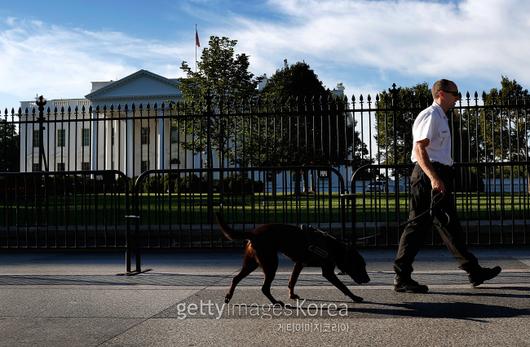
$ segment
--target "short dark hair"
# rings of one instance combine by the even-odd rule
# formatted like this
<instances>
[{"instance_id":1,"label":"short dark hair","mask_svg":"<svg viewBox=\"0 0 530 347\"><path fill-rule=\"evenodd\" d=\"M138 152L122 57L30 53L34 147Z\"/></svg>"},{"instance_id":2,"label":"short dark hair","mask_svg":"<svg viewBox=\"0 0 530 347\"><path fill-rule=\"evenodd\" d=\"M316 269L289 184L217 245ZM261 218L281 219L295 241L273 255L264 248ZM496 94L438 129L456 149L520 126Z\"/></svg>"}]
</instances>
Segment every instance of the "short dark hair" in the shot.
<instances>
[{"instance_id":1,"label":"short dark hair","mask_svg":"<svg viewBox=\"0 0 530 347\"><path fill-rule=\"evenodd\" d=\"M433 99L436 99L436 95L439 91L444 90L448 90L452 88L457 87L455 82L445 79L440 79L433 84L431 91L432 93Z\"/></svg>"}]
</instances>

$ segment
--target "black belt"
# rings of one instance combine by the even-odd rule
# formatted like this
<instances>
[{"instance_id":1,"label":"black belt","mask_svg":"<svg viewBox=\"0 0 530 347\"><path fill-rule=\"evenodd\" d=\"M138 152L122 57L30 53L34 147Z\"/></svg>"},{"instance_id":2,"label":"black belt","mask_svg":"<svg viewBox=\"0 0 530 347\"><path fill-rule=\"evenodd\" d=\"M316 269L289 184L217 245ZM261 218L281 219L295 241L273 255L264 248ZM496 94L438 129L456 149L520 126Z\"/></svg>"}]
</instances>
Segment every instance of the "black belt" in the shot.
<instances>
[{"instance_id":1,"label":"black belt","mask_svg":"<svg viewBox=\"0 0 530 347\"><path fill-rule=\"evenodd\" d=\"M434 168L439 168L447 170L452 170L453 168L452 166L443 164L438 162L431 162L431 164L432 164Z\"/></svg>"},{"instance_id":2,"label":"black belt","mask_svg":"<svg viewBox=\"0 0 530 347\"><path fill-rule=\"evenodd\" d=\"M436 162L431 162L431 164L434 169L441 177L444 181L448 180L452 180L455 174L454 167ZM420 165L416 162L417 169L423 171Z\"/></svg>"},{"instance_id":3,"label":"black belt","mask_svg":"<svg viewBox=\"0 0 530 347\"><path fill-rule=\"evenodd\" d=\"M432 165L435 170L435 171L444 176L447 175L448 177L452 177L454 174L454 170L453 166L451 166L439 163L440 162L431 162Z\"/></svg>"}]
</instances>

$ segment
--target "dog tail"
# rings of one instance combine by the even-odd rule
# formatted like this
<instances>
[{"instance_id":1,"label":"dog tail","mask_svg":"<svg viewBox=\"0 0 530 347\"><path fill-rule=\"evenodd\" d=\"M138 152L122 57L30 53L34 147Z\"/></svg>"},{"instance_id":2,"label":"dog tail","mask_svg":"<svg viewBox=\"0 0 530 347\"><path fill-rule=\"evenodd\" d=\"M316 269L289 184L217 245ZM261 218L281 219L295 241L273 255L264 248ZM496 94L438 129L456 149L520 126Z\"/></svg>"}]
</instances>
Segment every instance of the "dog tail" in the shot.
<instances>
[{"instance_id":1,"label":"dog tail","mask_svg":"<svg viewBox=\"0 0 530 347\"><path fill-rule=\"evenodd\" d=\"M222 232L228 240L238 240L251 239L253 235L251 232L245 231L237 231L231 228L225 221L221 213L219 212L215 212L215 216L218 224Z\"/></svg>"}]
</instances>

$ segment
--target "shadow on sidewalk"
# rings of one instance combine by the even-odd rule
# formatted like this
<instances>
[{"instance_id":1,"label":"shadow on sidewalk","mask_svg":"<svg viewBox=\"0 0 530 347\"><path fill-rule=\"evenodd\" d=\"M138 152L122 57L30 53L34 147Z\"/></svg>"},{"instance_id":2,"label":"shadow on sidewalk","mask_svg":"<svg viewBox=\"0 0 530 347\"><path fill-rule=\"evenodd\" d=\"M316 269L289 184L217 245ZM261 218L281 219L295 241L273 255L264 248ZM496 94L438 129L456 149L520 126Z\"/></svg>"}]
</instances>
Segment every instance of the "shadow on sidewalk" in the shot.
<instances>
[{"instance_id":1,"label":"shadow on sidewalk","mask_svg":"<svg viewBox=\"0 0 530 347\"><path fill-rule=\"evenodd\" d=\"M409 303L393 304L377 304L390 308L367 308L357 307L347 309L351 313L369 313L381 316L427 318L444 318L453 319L476 320L492 318L509 318L526 316L530 316L530 309L524 308L516 308L504 306L475 303L460 302L442 303L410 302Z\"/></svg>"}]
</instances>

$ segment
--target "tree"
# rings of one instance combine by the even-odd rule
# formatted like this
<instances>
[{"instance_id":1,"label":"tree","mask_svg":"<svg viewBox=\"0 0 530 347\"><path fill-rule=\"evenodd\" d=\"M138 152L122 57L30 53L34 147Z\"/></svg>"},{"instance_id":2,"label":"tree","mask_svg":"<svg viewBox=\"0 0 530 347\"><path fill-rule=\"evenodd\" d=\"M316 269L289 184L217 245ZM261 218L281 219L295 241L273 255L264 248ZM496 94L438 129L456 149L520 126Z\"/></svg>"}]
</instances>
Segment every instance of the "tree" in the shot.
<instances>
[{"instance_id":1,"label":"tree","mask_svg":"<svg viewBox=\"0 0 530 347\"><path fill-rule=\"evenodd\" d=\"M530 96L528 91L518 84L516 80L510 80L508 77L502 76L501 81L501 89L492 88L489 92L483 94L483 99L485 107L480 116L480 124L484 139L483 144L484 160L495 161L521 161L528 160L528 149L529 129L527 123L528 102L530 102Z\"/></svg>"},{"instance_id":2,"label":"tree","mask_svg":"<svg viewBox=\"0 0 530 347\"><path fill-rule=\"evenodd\" d=\"M19 136L16 131L15 122L7 122L7 109L5 112L6 116L5 120L0 119L0 172L15 172L19 171L19 158L20 154L19 143Z\"/></svg>"},{"instance_id":3,"label":"tree","mask_svg":"<svg viewBox=\"0 0 530 347\"><path fill-rule=\"evenodd\" d=\"M399 164L410 163L410 157L412 142L412 127L414 120L420 111L428 106L432 101L432 94L426 82L412 87L394 87L380 93L376 98L376 139L378 147L377 160L383 164Z\"/></svg>"},{"instance_id":4,"label":"tree","mask_svg":"<svg viewBox=\"0 0 530 347\"><path fill-rule=\"evenodd\" d=\"M237 134L239 122L237 117L221 116L229 113L236 104L234 100L247 100L256 96L259 79L255 78L253 74L248 71L249 61L247 54L235 54L235 47L238 41L223 37L211 36L207 48L203 49L200 61L197 64L197 71L193 71L186 61L182 62L181 69L187 74L186 78L181 78L179 87L182 93L184 103L181 108L195 115L185 121L187 134L193 137L193 141L185 141L184 146L195 152L206 151L209 143L213 151L217 151L222 166L225 154L229 157L235 157L234 148L228 143ZM218 117L212 117L212 114L218 114ZM211 162L212 158L207 158Z\"/></svg>"},{"instance_id":5,"label":"tree","mask_svg":"<svg viewBox=\"0 0 530 347\"><path fill-rule=\"evenodd\" d=\"M267 82L260 95L262 101L266 106L269 116L259 121L262 129L272 129L265 133L258 133L255 141L266 145L266 152L255 152L248 160L257 164L268 163L275 165L290 165L294 166L309 165L332 165L357 164L367 152L366 145L360 141L351 113L347 112L347 98L334 96L330 91L325 89L315 72L304 62L298 62L289 66L286 60L284 67L278 70ZM299 182L303 174L305 191L309 190L309 179L307 170L303 170L295 176ZM314 176L311 181L312 189L316 185Z\"/></svg>"},{"instance_id":6,"label":"tree","mask_svg":"<svg viewBox=\"0 0 530 347\"><path fill-rule=\"evenodd\" d=\"M263 96L273 100L286 100L287 98L321 96L328 96L329 92L324 87L322 83L309 65L304 62L298 62L290 66L285 59L283 68L276 71L276 72L267 82L261 93Z\"/></svg>"},{"instance_id":7,"label":"tree","mask_svg":"<svg viewBox=\"0 0 530 347\"><path fill-rule=\"evenodd\" d=\"M249 65L249 60L247 54L235 54L235 47L237 44L237 40L231 40L226 37L211 36L209 42L209 47L203 49L200 61L197 64L197 72L193 71L186 61L182 62L181 69L187 74L186 78L181 79L180 83L180 87L185 101L200 104L208 95L218 98L231 98L240 100L255 96L257 92L256 88L259 80L255 78L253 74L248 71Z\"/></svg>"},{"instance_id":8,"label":"tree","mask_svg":"<svg viewBox=\"0 0 530 347\"><path fill-rule=\"evenodd\" d=\"M360 141L358 132L354 131L354 123L350 113L346 112L347 102L343 97L334 97L330 91L325 89L322 83L312 69L303 61L289 66L285 61L285 66L277 71L268 81L261 93L261 97L271 110L271 114L266 121L272 126L276 135L276 142L268 146L269 150L268 157L279 163L286 165L302 165L306 164L339 165L347 163L349 154L355 161L367 153L366 145ZM356 148L351 147L355 141Z\"/></svg>"}]
</instances>

